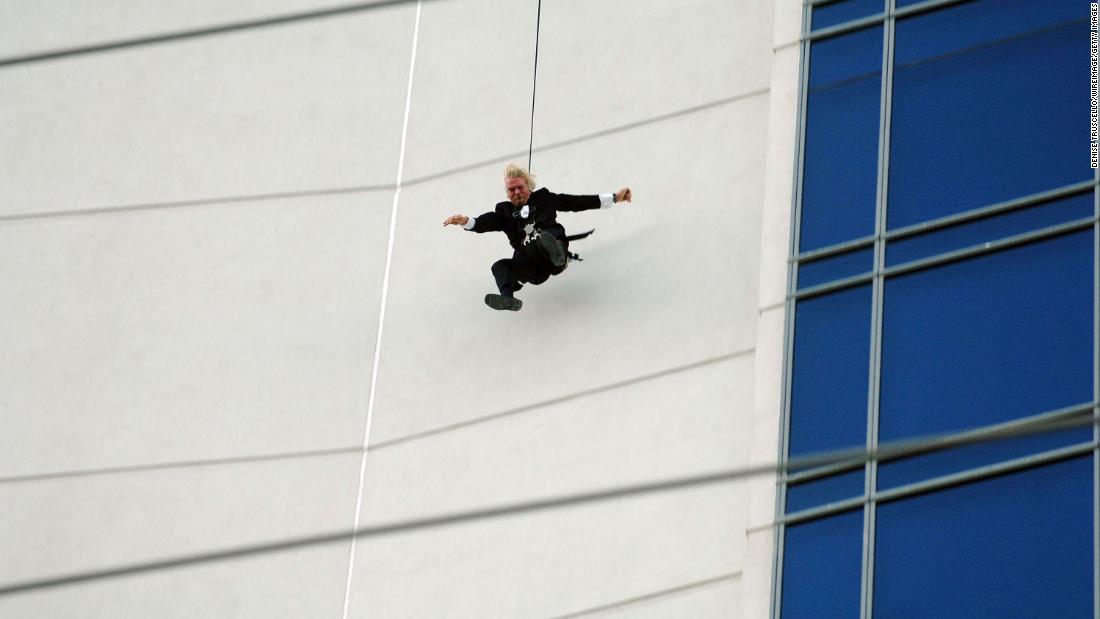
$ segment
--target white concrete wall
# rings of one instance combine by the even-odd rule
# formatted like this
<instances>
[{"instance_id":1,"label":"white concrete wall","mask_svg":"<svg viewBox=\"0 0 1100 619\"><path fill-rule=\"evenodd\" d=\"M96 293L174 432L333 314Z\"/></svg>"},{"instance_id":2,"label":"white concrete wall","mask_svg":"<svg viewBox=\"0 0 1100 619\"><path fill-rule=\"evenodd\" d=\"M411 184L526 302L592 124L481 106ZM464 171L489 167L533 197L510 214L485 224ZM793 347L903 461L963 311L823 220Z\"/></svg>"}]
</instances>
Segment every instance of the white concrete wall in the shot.
<instances>
[{"instance_id":1,"label":"white concrete wall","mask_svg":"<svg viewBox=\"0 0 1100 619\"><path fill-rule=\"evenodd\" d=\"M480 299L494 289L488 266L511 253L503 235L477 235L439 225L451 213L479 214L501 199L504 163L527 163L537 1L425 0L417 23L417 3L0 67L0 573L0 585L341 530L363 526L772 462L776 455L801 3L795 0L542 1L532 167L542 184L562 193L596 193L632 186L633 205L560 217L570 231L598 230L574 248L586 258L546 284L521 290L522 312L494 313ZM393 535L342 542L0 597L1 617L341 616L351 560L350 617L767 617L770 593L774 478L761 478ZM329 7L321 1L195 2L152 10L142 1L43 3L0 2L0 60ZM412 54L416 55L388 281L387 258ZM365 467L360 468L368 411L371 415Z\"/></svg>"}]
</instances>

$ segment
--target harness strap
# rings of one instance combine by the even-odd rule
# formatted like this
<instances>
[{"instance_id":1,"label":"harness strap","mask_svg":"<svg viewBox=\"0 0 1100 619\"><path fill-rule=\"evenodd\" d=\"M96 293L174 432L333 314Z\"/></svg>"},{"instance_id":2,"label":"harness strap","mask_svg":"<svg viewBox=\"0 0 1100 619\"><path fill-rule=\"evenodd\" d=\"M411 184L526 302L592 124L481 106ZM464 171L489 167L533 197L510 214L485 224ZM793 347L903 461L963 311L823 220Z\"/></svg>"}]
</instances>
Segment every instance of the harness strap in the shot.
<instances>
[{"instance_id":1,"label":"harness strap","mask_svg":"<svg viewBox=\"0 0 1100 619\"><path fill-rule=\"evenodd\" d=\"M591 235L595 231L593 229L586 232L574 235L566 236L566 240L570 241L579 240L583 239Z\"/></svg>"}]
</instances>

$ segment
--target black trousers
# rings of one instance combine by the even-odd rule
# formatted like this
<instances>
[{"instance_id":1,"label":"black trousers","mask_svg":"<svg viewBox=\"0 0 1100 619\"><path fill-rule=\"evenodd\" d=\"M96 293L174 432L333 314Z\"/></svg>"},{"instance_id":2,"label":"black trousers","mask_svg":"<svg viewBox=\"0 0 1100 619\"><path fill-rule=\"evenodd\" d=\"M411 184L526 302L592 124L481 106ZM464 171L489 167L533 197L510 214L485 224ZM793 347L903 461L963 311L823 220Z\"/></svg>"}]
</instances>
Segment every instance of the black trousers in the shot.
<instances>
[{"instance_id":1,"label":"black trousers","mask_svg":"<svg viewBox=\"0 0 1100 619\"><path fill-rule=\"evenodd\" d=\"M501 296L510 297L526 283L538 285L544 282L552 275L560 274L566 268L562 266L554 266L542 248L536 243L531 243L515 253L512 258L499 260L492 265L491 269ZM551 233L565 243L567 248L568 242L564 240L564 228L558 235L556 229ZM544 234L550 231L543 231Z\"/></svg>"}]
</instances>

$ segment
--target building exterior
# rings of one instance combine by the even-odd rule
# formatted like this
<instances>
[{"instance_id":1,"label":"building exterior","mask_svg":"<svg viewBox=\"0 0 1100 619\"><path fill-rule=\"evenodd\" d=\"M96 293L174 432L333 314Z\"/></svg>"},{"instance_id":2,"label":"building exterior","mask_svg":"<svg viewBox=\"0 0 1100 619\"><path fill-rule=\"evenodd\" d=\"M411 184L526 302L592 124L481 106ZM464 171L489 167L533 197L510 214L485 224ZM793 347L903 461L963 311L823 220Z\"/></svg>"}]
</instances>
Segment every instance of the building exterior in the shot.
<instances>
[{"instance_id":1,"label":"building exterior","mask_svg":"<svg viewBox=\"0 0 1100 619\"><path fill-rule=\"evenodd\" d=\"M803 617L1094 616L1097 612L1097 341L1097 176L1089 164L1088 5L1066 0L682 0L401 0L335 5L313 0L159 5L129 0L91 4L0 2L0 602L1 617ZM479 215L504 198L500 173L510 162L528 166L551 191L588 194L632 187L633 204L560 217L570 232L597 229L573 248L585 258L546 284L521 290L522 312L491 312L480 299L493 288L489 265L510 252L504 238L439 226L451 214ZM423 519L751 469L755 473L403 530ZM913 439L1009 430L1016 438L899 457L888 448ZM851 449L874 454L807 468L807 457ZM397 524L388 535L347 535ZM1056 422L1059 432L1023 433Z\"/></svg>"}]
</instances>

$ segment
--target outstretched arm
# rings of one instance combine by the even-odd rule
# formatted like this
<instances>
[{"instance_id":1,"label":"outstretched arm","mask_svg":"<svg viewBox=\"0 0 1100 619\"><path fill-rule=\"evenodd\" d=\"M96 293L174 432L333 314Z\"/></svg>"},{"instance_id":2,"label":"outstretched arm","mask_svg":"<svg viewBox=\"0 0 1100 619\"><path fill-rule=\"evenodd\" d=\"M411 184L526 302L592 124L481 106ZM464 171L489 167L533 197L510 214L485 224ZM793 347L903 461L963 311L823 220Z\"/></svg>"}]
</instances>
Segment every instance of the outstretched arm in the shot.
<instances>
[{"instance_id":1,"label":"outstretched arm","mask_svg":"<svg viewBox=\"0 0 1100 619\"><path fill-rule=\"evenodd\" d=\"M480 233L494 231L498 231L502 230L498 215L494 212L488 212L473 218L460 214L453 215L444 220L443 226L454 225L462 226L464 229Z\"/></svg>"},{"instance_id":2,"label":"outstretched arm","mask_svg":"<svg viewBox=\"0 0 1100 619\"><path fill-rule=\"evenodd\" d=\"M630 188L624 188L613 194L611 193L588 196L577 196L565 194L556 194L558 199L557 209L561 211L578 211L591 210L599 208L608 208L615 203L624 201L631 202L632 194Z\"/></svg>"}]
</instances>

